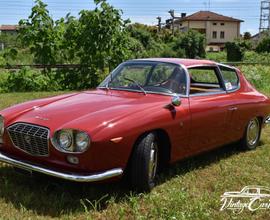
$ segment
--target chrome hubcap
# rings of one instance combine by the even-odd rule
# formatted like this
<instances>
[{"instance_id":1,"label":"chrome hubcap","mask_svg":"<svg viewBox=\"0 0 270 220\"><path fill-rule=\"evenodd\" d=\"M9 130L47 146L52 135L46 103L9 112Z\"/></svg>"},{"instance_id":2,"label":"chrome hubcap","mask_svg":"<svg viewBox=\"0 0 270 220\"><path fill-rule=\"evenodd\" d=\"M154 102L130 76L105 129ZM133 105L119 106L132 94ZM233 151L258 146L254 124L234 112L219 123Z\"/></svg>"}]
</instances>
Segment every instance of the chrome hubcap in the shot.
<instances>
[{"instance_id":1,"label":"chrome hubcap","mask_svg":"<svg viewBox=\"0 0 270 220\"><path fill-rule=\"evenodd\" d=\"M253 145L256 143L259 137L259 133L260 127L258 119L254 119L250 121L247 128L247 140L248 144L252 146Z\"/></svg>"},{"instance_id":2,"label":"chrome hubcap","mask_svg":"<svg viewBox=\"0 0 270 220\"><path fill-rule=\"evenodd\" d=\"M157 169L158 157L158 148L156 143L152 143L151 146L150 150L149 167L149 180L153 180L155 178Z\"/></svg>"}]
</instances>

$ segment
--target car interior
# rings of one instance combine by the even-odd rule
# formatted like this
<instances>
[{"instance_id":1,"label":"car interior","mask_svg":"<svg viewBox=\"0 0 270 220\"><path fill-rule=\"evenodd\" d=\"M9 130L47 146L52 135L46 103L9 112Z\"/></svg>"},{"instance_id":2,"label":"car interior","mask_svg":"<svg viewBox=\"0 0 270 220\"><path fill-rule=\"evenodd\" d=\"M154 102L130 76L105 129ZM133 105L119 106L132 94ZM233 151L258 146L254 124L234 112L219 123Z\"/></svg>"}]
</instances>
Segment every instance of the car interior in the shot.
<instances>
[{"instance_id":1,"label":"car interior","mask_svg":"<svg viewBox=\"0 0 270 220\"><path fill-rule=\"evenodd\" d=\"M190 77L190 95L195 94L208 93L219 92L224 91L224 90L221 83L221 79L220 79L218 74L217 73L217 69L214 67L193 67L195 68L190 68L188 69Z\"/></svg>"}]
</instances>

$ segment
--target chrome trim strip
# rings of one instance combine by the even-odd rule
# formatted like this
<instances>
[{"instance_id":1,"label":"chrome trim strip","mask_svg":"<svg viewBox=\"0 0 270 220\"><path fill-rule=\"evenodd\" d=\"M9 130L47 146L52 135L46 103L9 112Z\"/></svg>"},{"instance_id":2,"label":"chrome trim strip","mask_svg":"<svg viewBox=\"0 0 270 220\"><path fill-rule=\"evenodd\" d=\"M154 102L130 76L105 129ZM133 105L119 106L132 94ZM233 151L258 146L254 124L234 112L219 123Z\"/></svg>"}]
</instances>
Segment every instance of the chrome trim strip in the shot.
<instances>
[{"instance_id":1,"label":"chrome trim strip","mask_svg":"<svg viewBox=\"0 0 270 220\"><path fill-rule=\"evenodd\" d=\"M90 182L101 181L110 178L122 175L123 173L123 169L119 168L112 169L101 173L98 173L90 175L84 175L74 174L64 173L52 170L34 165L14 159L8 156L7 156L0 152L0 162L6 163L18 168L29 171L33 171L45 174L51 176L71 181L80 182Z\"/></svg>"},{"instance_id":2,"label":"chrome trim strip","mask_svg":"<svg viewBox=\"0 0 270 220\"><path fill-rule=\"evenodd\" d=\"M217 62L216 64L213 60L213 63L205 64L196 64L188 66L187 65L187 69L190 69L200 67L217 67Z\"/></svg>"},{"instance_id":3,"label":"chrome trim strip","mask_svg":"<svg viewBox=\"0 0 270 220\"><path fill-rule=\"evenodd\" d=\"M236 67L224 64L225 63L217 63L217 65L222 66L226 68L228 68L232 69L236 71L238 70Z\"/></svg>"},{"instance_id":4,"label":"chrome trim strip","mask_svg":"<svg viewBox=\"0 0 270 220\"><path fill-rule=\"evenodd\" d=\"M187 97L186 95L174 93L169 94L169 93L156 92L150 91L146 91L147 94L161 95L175 97L173 96ZM126 91L131 92L142 93L142 91L138 90L127 89L121 88L110 88L110 90L121 91ZM106 89L106 87L97 87L97 89Z\"/></svg>"},{"instance_id":5,"label":"chrome trim strip","mask_svg":"<svg viewBox=\"0 0 270 220\"><path fill-rule=\"evenodd\" d=\"M190 97L205 96L214 95L223 94L227 94L227 92L226 91L222 91L220 92L211 92L203 93L191 94Z\"/></svg>"},{"instance_id":6,"label":"chrome trim strip","mask_svg":"<svg viewBox=\"0 0 270 220\"><path fill-rule=\"evenodd\" d=\"M190 84L191 84L190 80L190 76L188 70L185 65L179 64L180 67L184 69L186 76L186 97L189 97L190 93L189 95L190 91Z\"/></svg>"}]
</instances>

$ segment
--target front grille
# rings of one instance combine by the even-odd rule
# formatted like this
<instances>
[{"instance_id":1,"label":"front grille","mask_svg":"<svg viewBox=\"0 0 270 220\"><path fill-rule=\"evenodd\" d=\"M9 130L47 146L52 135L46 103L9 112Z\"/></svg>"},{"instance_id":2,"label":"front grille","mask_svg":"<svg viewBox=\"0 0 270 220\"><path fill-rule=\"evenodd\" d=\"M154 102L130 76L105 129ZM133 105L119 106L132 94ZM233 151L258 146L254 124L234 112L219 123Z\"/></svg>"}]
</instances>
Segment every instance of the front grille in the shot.
<instances>
[{"instance_id":1,"label":"front grille","mask_svg":"<svg viewBox=\"0 0 270 220\"><path fill-rule=\"evenodd\" d=\"M48 151L48 145L49 131L47 128L29 124L23 123L17 123L7 128L7 130L12 141L14 146L27 153L34 156L48 156L49 152Z\"/></svg>"}]
</instances>

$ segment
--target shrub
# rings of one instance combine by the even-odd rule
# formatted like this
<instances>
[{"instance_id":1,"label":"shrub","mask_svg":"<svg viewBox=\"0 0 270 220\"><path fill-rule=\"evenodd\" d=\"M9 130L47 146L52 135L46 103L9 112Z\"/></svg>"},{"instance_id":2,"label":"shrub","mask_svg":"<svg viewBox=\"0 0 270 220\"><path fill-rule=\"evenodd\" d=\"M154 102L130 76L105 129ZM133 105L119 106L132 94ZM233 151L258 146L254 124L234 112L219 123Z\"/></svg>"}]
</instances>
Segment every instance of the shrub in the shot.
<instances>
[{"instance_id":1,"label":"shrub","mask_svg":"<svg viewBox=\"0 0 270 220\"><path fill-rule=\"evenodd\" d=\"M227 52L227 61L242 61L244 57L244 49L236 42L227 42L225 45Z\"/></svg>"},{"instance_id":2,"label":"shrub","mask_svg":"<svg viewBox=\"0 0 270 220\"><path fill-rule=\"evenodd\" d=\"M264 53L265 52L270 53L270 36L266 36L268 37L264 37L259 43L256 48L256 52L260 53Z\"/></svg>"},{"instance_id":3,"label":"shrub","mask_svg":"<svg viewBox=\"0 0 270 220\"><path fill-rule=\"evenodd\" d=\"M18 92L39 91L47 91L58 90L58 84L54 79L53 74L47 75L37 70L32 70L28 68L24 68L18 71L13 71L9 72L7 76L4 80L0 81L0 86L2 91L11 92Z\"/></svg>"},{"instance_id":4,"label":"shrub","mask_svg":"<svg viewBox=\"0 0 270 220\"><path fill-rule=\"evenodd\" d=\"M244 61L247 62L254 62L259 63L263 62L266 63L270 63L270 53L257 53L254 51L247 51L245 52Z\"/></svg>"},{"instance_id":5,"label":"shrub","mask_svg":"<svg viewBox=\"0 0 270 220\"><path fill-rule=\"evenodd\" d=\"M270 91L270 79L269 75L270 71L270 67L265 65L253 65L255 66L247 65L243 65L245 66L240 66L240 68L246 77L255 87L261 91L269 93Z\"/></svg>"},{"instance_id":6,"label":"shrub","mask_svg":"<svg viewBox=\"0 0 270 220\"><path fill-rule=\"evenodd\" d=\"M207 59L219 62L226 62L227 58L227 55L225 51L220 52L216 53L218 52L208 52L206 55L206 57Z\"/></svg>"}]
</instances>

